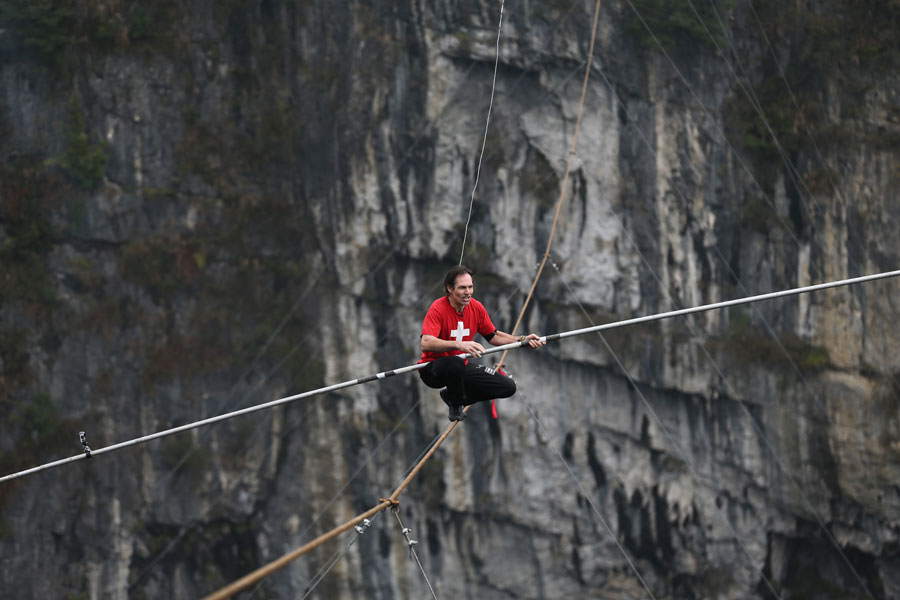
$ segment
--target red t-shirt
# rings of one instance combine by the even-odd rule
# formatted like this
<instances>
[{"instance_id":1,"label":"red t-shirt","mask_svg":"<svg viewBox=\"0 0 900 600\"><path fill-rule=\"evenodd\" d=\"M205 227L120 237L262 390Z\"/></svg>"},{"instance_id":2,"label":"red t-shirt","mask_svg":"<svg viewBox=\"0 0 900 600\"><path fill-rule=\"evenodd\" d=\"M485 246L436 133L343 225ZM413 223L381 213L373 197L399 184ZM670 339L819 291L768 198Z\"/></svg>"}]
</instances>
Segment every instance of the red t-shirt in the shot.
<instances>
[{"instance_id":1,"label":"red t-shirt","mask_svg":"<svg viewBox=\"0 0 900 600\"><path fill-rule=\"evenodd\" d=\"M461 314L456 312L450 302L449 298L445 296L434 301L426 313L422 327L422 335L431 335L441 340L472 341L476 332L484 336L489 336L497 330L482 303L472 298ZM424 352L418 362L423 363L432 361L440 357L463 354L459 349L448 352Z\"/></svg>"}]
</instances>

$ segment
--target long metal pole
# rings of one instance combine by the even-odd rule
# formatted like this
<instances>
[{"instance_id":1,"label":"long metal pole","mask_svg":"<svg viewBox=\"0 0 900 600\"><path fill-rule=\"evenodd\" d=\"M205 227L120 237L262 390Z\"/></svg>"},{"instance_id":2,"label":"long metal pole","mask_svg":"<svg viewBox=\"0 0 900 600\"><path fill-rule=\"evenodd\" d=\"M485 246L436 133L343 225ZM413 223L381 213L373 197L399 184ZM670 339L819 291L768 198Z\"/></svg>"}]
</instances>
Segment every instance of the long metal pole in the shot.
<instances>
[{"instance_id":1,"label":"long metal pole","mask_svg":"<svg viewBox=\"0 0 900 600\"><path fill-rule=\"evenodd\" d=\"M183 425L120 443L90 451L90 456L86 453L63 459L4 476L0 479L0 483L63 465L186 431L317 395L422 369L427 365L423 363L395 369L274 400L261 404ZM900 270L886 272L797 288L693 307L608 323L587 328L543 336L541 340L546 342L621 327L756 302L900 276ZM529 345L524 341L487 348L483 354L490 354ZM462 357L470 356L463 353Z\"/></svg>"},{"instance_id":2,"label":"long metal pole","mask_svg":"<svg viewBox=\"0 0 900 600\"><path fill-rule=\"evenodd\" d=\"M550 340L561 339L598 331L675 317L690 314L756 302L839 287L876 280L900 276L900 270L887 272L797 288L704 305L624 320L592 327L549 335L542 339ZM485 352L493 352L493 349Z\"/></svg>"}]
</instances>

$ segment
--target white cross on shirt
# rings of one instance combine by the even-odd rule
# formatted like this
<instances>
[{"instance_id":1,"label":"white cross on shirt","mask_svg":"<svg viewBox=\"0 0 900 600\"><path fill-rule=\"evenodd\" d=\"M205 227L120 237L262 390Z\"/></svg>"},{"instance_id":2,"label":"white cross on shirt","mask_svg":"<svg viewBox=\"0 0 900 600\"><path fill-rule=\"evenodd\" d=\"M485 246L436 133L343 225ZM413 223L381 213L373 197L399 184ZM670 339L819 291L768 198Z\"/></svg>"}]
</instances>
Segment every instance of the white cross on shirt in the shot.
<instances>
[{"instance_id":1,"label":"white cross on shirt","mask_svg":"<svg viewBox=\"0 0 900 600\"><path fill-rule=\"evenodd\" d=\"M458 321L457 329L451 331L450 336L455 338L457 342L461 342L466 335L467 337L470 333L470 330L467 328L463 328L463 321Z\"/></svg>"}]
</instances>

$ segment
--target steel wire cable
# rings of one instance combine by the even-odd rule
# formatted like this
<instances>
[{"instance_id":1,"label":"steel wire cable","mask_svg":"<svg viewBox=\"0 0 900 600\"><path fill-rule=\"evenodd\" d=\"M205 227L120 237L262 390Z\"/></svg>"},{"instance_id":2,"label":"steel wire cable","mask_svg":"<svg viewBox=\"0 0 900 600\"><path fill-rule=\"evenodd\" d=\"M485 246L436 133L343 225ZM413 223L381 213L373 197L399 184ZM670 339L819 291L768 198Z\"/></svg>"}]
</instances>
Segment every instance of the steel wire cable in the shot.
<instances>
[{"instance_id":1,"label":"steel wire cable","mask_svg":"<svg viewBox=\"0 0 900 600\"><path fill-rule=\"evenodd\" d=\"M474 183L471 195L467 218L465 224L460 256L458 264L461 265L465 251L466 240L477 188L480 176L483 158L487 140L494 97L500 54L500 43L505 0L501 0L499 21L497 29L496 48L496 58L495 58L489 104L481 148L476 170Z\"/></svg>"},{"instance_id":2,"label":"steel wire cable","mask_svg":"<svg viewBox=\"0 0 900 600\"><path fill-rule=\"evenodd\" d=\"M802 110L777 56L755 8L752 0L748 0L748 4L760 29L762 36L780 75L785 84L795 109L814 148L818 158L824 169L830 184L845 206L847 206L847 201L843 196L840 188L833 179L832 171L828 166L817 142L813 134L810 126ZM848 228L850 224L848 221Z\"/></svg>"},{"instance_id":3,"label":"steel wire cable","mask_svg":"<svg viewBox=\"0 0 900 600\"><path fill-rule=\"evenodd\" d=\"M592 67L597 28L601 4L601 0L596 0L592 22L592 26L585 71L575 125L559 196L555 207L554 216L545 251L540 262L537 273L532 282L531 287L516 321L510 333L515 335L522 321L547 261L549 257L562 205L565 198L568 180L576 151ZM504 351L498 362L498 369L502 368L508 352Z\"/></svg>"},{"instance_id":4,"label":"steel wire cable","mask_svg":"<svg viewBox=\"0 0 900 600\"><path fill-rule=\"evenodd\" d=\"M408 535L409 529L405 528L399 515L399 511L395 506L393 512L400 526L402 533L407 539L409 550L420 570L433 599L437 600L437 597L426 572L422 564L414 547L416 541L410 541Z\"/></svg>"},{"instance_id":5,"label":"steel wire cable","mask_svg":"<svg viewBox=\"0 0 900 600\"><path fill-rule=\"evenodd\" d=\"M649 413L660 427L669 443L678 453L690 470L693 478L698 481L702 480L692 460L676 440L645 396L627 368L599 330L598 335L607 351L608 351L635 391ZM727 506L724 502L722 507L717 507L717 513L729 529L737 542L750 561L751 568L757 571L774 597L778 598L782 597L777 592L762 568L756 565L757 558L753 555L734 525L721 510ZM575 295L574 292L563 277L555 263L550 262L560 275L560 279L582 311L590 324L595 325L593 320Z\"/></svg>"},{"instance_id":6,"label":"steel wire cable","mask_svg":"<svg viewBox=\"0 0 900 600\"><path fill-rule=\"evenodd\" d=\"M319 279L319 274L311 282L271 334L250 365L237 380L231 391L223 402L219 404L213 414L218 414L232 406L237 387L250 373L283 329L292 316L302 304ZM279 361L248 391L243 396L245 401L253 397L284 364L301 348L317 329L311 329L286 353L282 355ZM152 501L158 492L201 445L202 439L194 442L189 450L185 452L156 485L150 497ZM374 266L366 273L358 277L354 281L368 277L382 268L387 262L399 249L399 244L419 234L410 234L393 246L391 250ZM308 358L303 367L309 364ZM209 436L212 430L206 431Z\"/></svg>"},{"instance_id":7,"label":"steel wire cable","mask_svg":"<svg viewBox=\"0 0 900 600\"><path fill-rule=\"evenodd\" d=\"M564 20L567 15L573 10L575 5L572 5L567 12L563 14L557 22L556 28L558 28L560 23ZM179 464L183 464L183 463L186 459L187 458L183 456L181 460L180 459ZM524 72L519 78L516 83L518 86L518 82L524 77ZM56 463L50 463L53 464L60 464L67 461L63 460L65 461L56 461ZM287 322L287 318L286 318L282 320L282 324ZM561 85L563 85L568 79L568 77L566 77L566 78ZM7 478L0 478L0 482L1 482ZM194 446L191 451L187 452L190 453L197 446ZM274 339L274 336L270 336L270 340ZM442 112L444 107L445 109L447 105L446 103L442 109ZM208 421L215 421L215 419L211 419ZM107 448L104 450L108 450L111 448ZM173 428L176 429L180 430L180 428ZM599 7L599 0L598 2L598 9ZM144 436L147 437L153 437L151 436ZM257 356L261 356L261 352L260 354ZM31 473L31 470L27 471ZM596 18L596 13L595 15L595 20ZM586 79L587 77L587 72L586 74ZM169 476L166 477L167 480ZM416 142L419 139L417 138ZM268 346L268 343L265 345ZM407 152L408 156L409 152ZM171 471L170 473L169 475L171 475ZM396 167L399 168L399 167L400 166ZM97 453L97 451L94 452ZM416 143L415 141L414 144ZM118 446L120 445L115 445ZM103 450L105 449L100 449Z\"/></svg>"},{"instance_id":8,"label":"steel wire cable","mask_svg":"<svg viewBox=\"0 0 900 600\"><path fill-rule=\"evenodd\" d=\"M751 307L761 318L770 336L782 352L787 360L791 362L797 372L802 376L802 372L771 326L763 313L754 307ZM727 259L722 252L717 242L713 247L722 263L729 271L741 289L749 296L750 292L743 284L740 278L734 271ZM637 120L622 100L618 97L612 84L603 72L599 72L610 91L614 96L628 119L633 123L637 124ZM656 150L653 144L648 140L646 135L640 127L635 127L638 137L647 148L652 155L656 156ZM677 182L672 182L672 188L685 205L689 204L689 199L687 194ZM625 231L625 225L621 218L613 211L621 230ZM827 419L827 409L816 396L815 398ZM662 225L658 216L651 215L657 225ZM629 239L632 246L639 249L637 242L630 238ZM643 262L649 266L649 262L645 257L641 256ZM699 177L699 173L694 174Z\"/></svg>"},{"instance_id":9,"label":"steel wire cable","mask_svg":"<svg viewBox=\"0 0 900 600\"><path fill-rule=\"evenodd\" d=\"M190 423L91 451L96 455L112 452L167 436L289 403L297 400L411 372L421 370L423 362L406 366L278 399L210 418ZM620 327L733 306L852 285L868 281L892 278L900 275L900 271L890 271L778 291L746 298L741 298L633 318L597 326L603 329ZM4 482L45 470L90 458L84 453L1 477L0 482ZM544 342L582 335L591 332L595 328L588 328L547 335L540 338ZM483 350L483 355L529 346L529 341L519 341ZM461 358L469 358L469 354L462 354Z\"/></svg>"},{"instance_id":10,"label":"steel wire cable","mask_svg":"<svg viewBox=\"0 0 900 600\"><path fill-rule=\"evenodd\" d=\"M199 516L172 541L166 547L155 559L149 567L145 568L135 581L129 585L129 589L133 589L177 544L183 537L187 533L199 525L208 513L225 498L224 492ZM324 507L319 510L319 513L298 536L302 537L311 530L337 499L366 467L365 461L338 492L334 494ZM393 428L370 454L367 460L379 452L384 445L421 403L420 398L396 424ZM296 425L304 421L312 408L309 408L281 433L280 439L285 439L294 429ZM252 445L260 432L258 428L254 433L244 444L244 451ZM440 283L436 283L419 297L418 302L429 295ZM295 381L301 378L310 364L310 358L308 358L302 371L295 377ZM391 333L386 332L375 344L380 345ZM274 447L274 444L266 450L264 456L268 455ZM385 263L385 259L378 263L378 268ZM241 483L240 479L235 483L235 487ZM288 389L294 384L288 385Z\"/></svg>"},{"instance_id":11,"label":"steel wire cable","mask_svg":"<svg viewBox=\"0 0 900 600\"><path fill-rule=\"evenodd\" d=\"M313 580L308 584L305 592L300 600L305 600L316 588L321 582L340 561L350 550L354 544L377 517L377 513L365 526L359 526L355 531L355 535L341 552L336 551L329 560L320 569L313 578Z\"/></svg>"},{"instance_id":12,"label":"steel wire cable","mask_svg":"<svg viewBox=\"0 0 900 600\"><path fill-rule=\"evenodd\" d=\"M651 599L655 600L655 596L634 562L631 558L606 519L602 515L588 492L561 451L553 436L546 428L538 417L536 412L528 401L523 396L520 400L528 410L532 418L543 433L581 492L581 496L586 500L625 559L629 567L633 572Z\"/></svg>"},{"instance_id":13,"label":"steel wire cable","mask_svg":"<svg viewBox=\"0 0 900 600\"><path fill-rule=\"evenodd\" d=\"M656 35L646 22L641 13L634 5L631 0L625 0L649 35L685 86L703 111L722 140L729 148L749 178L763 194L769 203L773 213L786 232L799 246L800 242L793 230L778 212L775 203L749 167L743 157L738 153L725 134L721 127L678 67Z\"/></svg>"},{"instance_id":14,"label":"steel wire cable","mask_svg":"<svg viewBox=\"0 0 900 600\"><path fill-rule=\"evenodd\" d=\"M719 44L695 6L692 0L687 0L694 14L725 63L734 79L745 94L771 137L791 179L794 183L796 190L805 192L799 196L806 209L808 215L812 218L811 203L815 208L822 210L818 203L785 150L778 136L772 128L759 99L756 95L752 86L744 83L727 56L726 52ZM825 526L823 521L795 478L784 466L768 439L765 435L763 438L776 460L801 493L802 498L820 526L858 583L870 598L872 595L861 576L841 548L831 533ZM714 2L710 0L710 4L718 22L723 31L726 42L730 49L737 67L746 77L746 73L732 38L730 30L724 22ZM847 258L851 265L857 263L851 252ZM883 372L888 372L880 356L877 356ZM713 360L713 365L726 382L717 364ZM830 171L819 153L819 157L826 171ZM777 66L787 85L787 80L782 71L780 65ZM788 89L796 106L796 101L788 83ZM834 186L839 198L843 202L839 189ZM854 229L849 220L847 224L849 230ZM703 348L709 357L709 353L704 344ZM864 478L870 479L867 470ZM861 272L860 266L856 265L857 271ZM813 138L814 144L818 153L818 147ZM814 396L817 402L821 405L818 397ZM825 408L826 419L829 413ZM795 369L799 370L791 359ZM742 407L746 412L746 408L742 403ZM804 376L803 383L807 384Z\"/></svg>"},{"instance_id":15,"label":"steel wire cable","mask_svg":"<svg viewBox=\"0 0 900 600\"><path fill-rule=\"evenodd\" d=\"M688 0L692 9L731 72L735 80L747 96L774 142L776 147L808 216L813 221L814 214L809 205L822 212L828 207L823 207L817 200L784 148L778 136L773 129L762 105L758 98L742 64L730 31L726 25L713 1L709 0L739 70L744 74L747 84L741 80L696 9L692 1ZM839 201L847 211L848 204L841 191L834 183L827 164L822 156L807 124L797 106L798 113L816 150L820 162L827 175ZM847 245L851 244L851 236L855 237L861 248L865 262L870 262L869 253L864 244L862 236L857 232L852 220L846 217L845 222L848 236ZM874 357L885 376L900 387L900 381L885 364L883 355L875 352ZM854 267L857 273L863 272L865 265L860 265L848 247L847 257L848 267ZM797 100L793 98L793 93L779 65L779 69L795 105ZM823 275L821 268L818 275Z\"/></svg>"},{"instance_id":16,"label":"steel wire cable","mask_svg":"<svg viewBox=\"0 0 900 600\"><path fill-rule=\"evenodd\" d=\"M772 454L779 467L794 484L809 509L815 517L818 524L858 582L870 597L871 595L861 577L829 531L800 484L787 468L766 435L760 428L746 407L744 402L731 386L702 339L694 330L694 325L689 319L685 318L688 327L694 332L694 336L701 340L701 346L705 354L722 381L726 383L731 391L731 395L748 415L751 422ZM634 239L630 235L621 219L615 211L611 209L610 212L617 221L620 229L632 245L664 293L677 308L678 304L665 287L657 272L646 258ZM607 341L603 339L604 345L608 346Z\"/></svg>"},{"instance_id":17,"label":"steel wire cable","mask_svg":"<svg viewBox=\"0 0 900 600\"><path fill-rule=\"evenodd\" d=\"M900 269L844 280L829 282L763 294L747 298L742 298L638 317L601 325L542 336L541 341L559 340L604 330L660 320L745 304L861 283L900 276ZM392 506L408 485L440 445L450 434L459 421L450 424L434 446L428 451L420 463L391 495L374 507L299 548L284 555L209 596L209 600L227 598L288 564L292 561L357 524L366 518ZM299 395L303 397L371 381L392 375L419 370L420 364L407 367L335 385ZM527 340L486 349L482 354L489 354L527 346ZM297 399L296 396L281 399L257 406L253 410L259 410ZM460 358L468 358L469 354L462 354ZM230 418L236 415L232 414L221 418Z\"/></svg>"}]
</instances>

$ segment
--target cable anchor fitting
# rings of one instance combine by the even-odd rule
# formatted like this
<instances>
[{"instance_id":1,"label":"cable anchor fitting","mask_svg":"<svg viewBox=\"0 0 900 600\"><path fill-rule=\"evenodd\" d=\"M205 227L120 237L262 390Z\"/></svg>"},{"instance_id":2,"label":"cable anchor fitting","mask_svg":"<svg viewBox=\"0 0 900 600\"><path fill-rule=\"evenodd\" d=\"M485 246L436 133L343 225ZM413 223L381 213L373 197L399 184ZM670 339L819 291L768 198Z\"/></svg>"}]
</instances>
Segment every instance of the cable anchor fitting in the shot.
<instances>
[{"instance_id":1,"label":"cable anchor fitting","mask_svg":"<svg viewBox=\"0 0 900 600\"><path fill-rule=\"evenodd\" d=\"M92 454L91 455L91 450L87 442L85 432L80 430L79 435L79 439L82 446L83 446L84 452L87 458L91 458Z\"/></svg>"},{"instance_id":2,"label":"cable anchor fitting","mask_svg":"<svg viewBox=\"0 0 900 600\"><path fill-rule=\"evenodd\" d=\"M356 525L354 528L359 535L362 535L365 531L365 529L371 526L371 521L368 519L363 519L360 525Z\"/></svg>"},{"instance_id":3,"label":"cable anchor fitting","mask_svg":"<svg viewBox=\"0 0 900 600\"><path fill-rule=\"evenodd\" d=\"M402 533L406 539L410 554L410 559L413 559L414 550L413 547L418 544L418 541L410 538L411 528L403 527L402 529Z\"/></svg>"}]
</instances>

